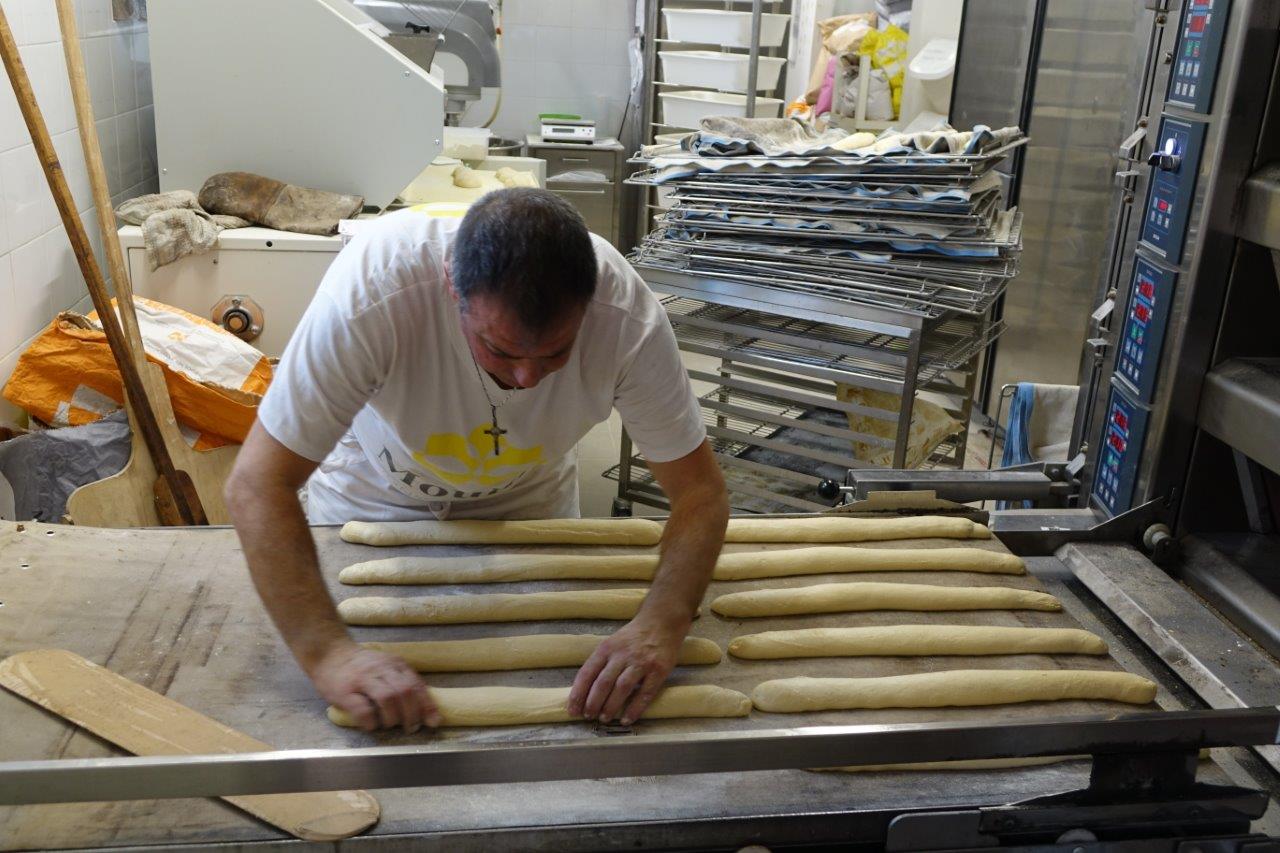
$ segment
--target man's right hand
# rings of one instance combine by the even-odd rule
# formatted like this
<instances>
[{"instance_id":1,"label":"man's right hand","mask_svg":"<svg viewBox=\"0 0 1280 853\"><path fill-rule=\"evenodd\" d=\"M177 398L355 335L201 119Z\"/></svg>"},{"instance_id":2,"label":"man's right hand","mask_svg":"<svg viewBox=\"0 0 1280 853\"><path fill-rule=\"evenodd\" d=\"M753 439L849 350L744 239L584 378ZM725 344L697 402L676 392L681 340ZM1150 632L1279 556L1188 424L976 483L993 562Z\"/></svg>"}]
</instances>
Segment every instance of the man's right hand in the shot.
<instances>
[{"instance_id":1,"label":"man's right hand","mask_svg":"<svg viewBox=\"0 0 1280 853\"><path fill-rule=\"evenodd\" d=\"M309 674L321 695L333 705L345 711L366 731L402 726L407 733L416 732L423 724L437 728L443 721L424 681L400 657L362 647L350 640L336 644L310 668Z\"/></svg>"}]
</instances>

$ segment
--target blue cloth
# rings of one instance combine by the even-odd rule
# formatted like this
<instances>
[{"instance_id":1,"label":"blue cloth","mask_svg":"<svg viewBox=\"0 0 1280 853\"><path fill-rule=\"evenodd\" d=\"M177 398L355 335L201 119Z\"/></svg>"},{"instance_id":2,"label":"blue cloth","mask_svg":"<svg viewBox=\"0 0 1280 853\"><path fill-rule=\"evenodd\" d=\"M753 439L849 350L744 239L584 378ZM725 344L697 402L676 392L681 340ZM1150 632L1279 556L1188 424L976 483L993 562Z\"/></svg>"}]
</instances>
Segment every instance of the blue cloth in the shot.
<instances>
[{"instance_id":1,"label":"blue cloth","mask_svg":"<svg viewBox=\"0 0 1280 853\"><path fill-rule=\"evenodd\" d=\"M1007 424L1001 466L1005 468L1034 462L1029 446L1030 426L1035 397L1035 387L1033 383L1023 382L1017 385L1011 403ZM1027 508L1031 506L1030 501L999 501L996 509Z\"/></svg>"}]
</instances>

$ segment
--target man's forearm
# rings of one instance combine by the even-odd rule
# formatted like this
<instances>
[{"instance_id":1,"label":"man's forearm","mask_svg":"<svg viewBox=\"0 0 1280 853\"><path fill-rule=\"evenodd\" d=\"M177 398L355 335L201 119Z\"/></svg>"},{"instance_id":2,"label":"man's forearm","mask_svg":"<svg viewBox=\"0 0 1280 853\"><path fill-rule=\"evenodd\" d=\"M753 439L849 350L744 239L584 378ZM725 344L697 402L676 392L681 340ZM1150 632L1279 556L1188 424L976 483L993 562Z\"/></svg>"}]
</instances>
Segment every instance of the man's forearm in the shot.
<instances>
[{"instance_id":1,"label":"man's forearm","mask_svg":"<svg viewBox=\"0 0 1280 853\"><path fill-rule=\"evenodd\" d=\"M279 487L249 487L238 490L232 513L254 584L272 620L302 668L309 673L326 651L349 637L321 577L314 541L294 489Z\"/></svg>"},{"instance_id":2,"label":"man's forearm","mask_svg":"<svg viewBox=\"0 0 1280 853\"><path fill-rule=\"evenodd\" d=\"M729 511L722 490L708 489L684 497L674 504L663 535L660 563L640 614L657 620L681 622L686 629L693 619L711 578L722 544Z\"/></svg>"}]
</instances>

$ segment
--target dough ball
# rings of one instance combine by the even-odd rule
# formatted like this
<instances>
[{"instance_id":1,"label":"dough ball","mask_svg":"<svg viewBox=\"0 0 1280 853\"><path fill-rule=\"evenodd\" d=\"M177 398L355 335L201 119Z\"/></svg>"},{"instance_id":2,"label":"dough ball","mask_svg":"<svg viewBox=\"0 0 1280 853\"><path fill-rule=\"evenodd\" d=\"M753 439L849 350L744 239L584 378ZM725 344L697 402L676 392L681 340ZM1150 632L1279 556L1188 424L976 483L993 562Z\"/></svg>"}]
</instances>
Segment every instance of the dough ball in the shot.
<instances>
[{"instance_id":1,"label":"dough ball","mask_svg":"<svg viewBox=\"0 0 1280 853\"><path fill-rule=\"evenodd\" d=\"M464 165L460 165L454 169L452 174L454 186L460 188L471 189L475 189L481 186L480 178L476 171Z\"/></svg>"}]
</instances>

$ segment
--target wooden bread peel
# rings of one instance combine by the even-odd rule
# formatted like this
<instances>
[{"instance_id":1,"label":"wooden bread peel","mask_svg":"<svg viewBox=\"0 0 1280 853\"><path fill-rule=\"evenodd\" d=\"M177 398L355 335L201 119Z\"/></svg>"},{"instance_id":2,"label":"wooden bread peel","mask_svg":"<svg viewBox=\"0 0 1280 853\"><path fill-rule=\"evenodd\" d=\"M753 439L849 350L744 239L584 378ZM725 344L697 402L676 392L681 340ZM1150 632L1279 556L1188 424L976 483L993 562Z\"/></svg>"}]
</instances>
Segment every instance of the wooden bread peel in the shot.
<instances>
[{"instance_id":1,"label":"wooden bread peel","mask_svg":"<svg viewBox=\"0 0 1280 853\"><path fill-rule=\"evenodd\" d=\"M19 653L0 661L0 686L136 755L200 755L270 751L274 748L167 698L71 652L57 649L43 649ZM377 823L381 812L377 801L365 791L337 791L312 793L228 796L221 799L298 838L315 841L329 841L352 837Z\"/></svg>"}]
</instances>

